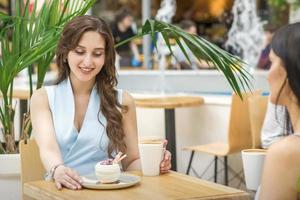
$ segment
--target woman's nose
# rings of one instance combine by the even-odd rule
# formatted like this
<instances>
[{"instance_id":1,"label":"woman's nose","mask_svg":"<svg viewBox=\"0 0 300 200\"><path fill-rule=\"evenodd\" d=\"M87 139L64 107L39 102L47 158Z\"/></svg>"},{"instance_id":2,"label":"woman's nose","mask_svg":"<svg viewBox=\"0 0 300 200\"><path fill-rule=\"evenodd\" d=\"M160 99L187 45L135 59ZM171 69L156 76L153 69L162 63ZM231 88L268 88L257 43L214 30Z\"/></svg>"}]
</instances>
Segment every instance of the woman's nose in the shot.
<instances>
[{"instance_id":1,"label":"woman's nose","mask_svg":"<svg viewBox=\"0 0 300 200\"><path fill-rule=\"evenodd\" d=\"M86 55L84 58L83 62L86 67L90 66L92 63L92 57L90 55Z\"/></svg>"}]
</instances>

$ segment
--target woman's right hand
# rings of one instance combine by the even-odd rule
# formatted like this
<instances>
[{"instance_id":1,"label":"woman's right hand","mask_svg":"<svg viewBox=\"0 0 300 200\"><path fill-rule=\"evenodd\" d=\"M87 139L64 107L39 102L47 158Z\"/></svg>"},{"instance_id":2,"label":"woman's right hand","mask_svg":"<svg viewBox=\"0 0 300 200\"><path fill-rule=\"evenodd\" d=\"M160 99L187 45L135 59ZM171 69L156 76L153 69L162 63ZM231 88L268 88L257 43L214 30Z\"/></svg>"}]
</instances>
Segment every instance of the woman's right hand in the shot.
<instances>
[{"instance_id":1,"label":"woman's right hand","mask_svg":"<svg viewBox=\"0 0 300 200\"><path fill-rule=\"evenodd\" d=\"M61 165L56 168L56 169L53 176L57 189L62 189L62 186L74 190L81 189L81 186L82 180L78 173L70 168L63 165Z\"/></svg>"}]
</instances>

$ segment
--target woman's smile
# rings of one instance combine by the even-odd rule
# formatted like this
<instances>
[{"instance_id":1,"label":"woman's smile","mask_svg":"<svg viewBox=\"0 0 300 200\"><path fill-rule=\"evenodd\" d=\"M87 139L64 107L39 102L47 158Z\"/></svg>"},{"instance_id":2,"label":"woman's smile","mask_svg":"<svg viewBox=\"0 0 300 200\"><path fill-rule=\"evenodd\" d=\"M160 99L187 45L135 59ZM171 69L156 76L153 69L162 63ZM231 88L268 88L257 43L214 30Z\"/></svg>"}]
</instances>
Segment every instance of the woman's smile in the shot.
<instances>
[{"instance_id":1,"label":"woman's smile","mask_svg":"<svg viewBox=\"0 0 300 200\"><path fill-rule=\"evenodd\" d=\"M94 68L80 67L78 68L83 72L81 73L88 74L90 74L88 73L94 70Z\"/></svg>"}]
</instances>

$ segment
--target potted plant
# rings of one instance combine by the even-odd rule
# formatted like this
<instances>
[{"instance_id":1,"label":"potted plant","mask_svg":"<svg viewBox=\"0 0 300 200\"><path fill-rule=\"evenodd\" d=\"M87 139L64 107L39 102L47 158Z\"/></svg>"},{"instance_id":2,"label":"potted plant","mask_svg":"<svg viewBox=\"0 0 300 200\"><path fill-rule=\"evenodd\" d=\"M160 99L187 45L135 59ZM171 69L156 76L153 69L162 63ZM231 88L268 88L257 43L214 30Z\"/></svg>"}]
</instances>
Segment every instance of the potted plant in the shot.
<instances>
[{"instance_id":1,"label":"potted plant","mask_svg":"<svg viewBox=\"0 0 300 200\"><path fill-rule=\"evenodd\" d=\"M18 181L19 177L19 157L17 145L15 138L14 122L15 106L12 99L13 95L14 79L21 70L28 69L31 95L33 90L32 85L32 72L33 64L37 65L37 88L41 87L47 70L50 63L53 60L55 47L61 31L65 23L76 16L85 14L96 0L88 0L84 1L80 0L51 0L44 3L38 11L37 6L38 1L35 0L30 9L30 1L17 0L15 6L15 15L10 16L0 13L1 26L0 33L1 54L0 63L0 91L1 96L0 115L0 133L3 137L0 143L0 169L0 190L5 199L20 199L20 186L17 185L17 191L13 192L11 188L3 187L15 177ZM5 194L19 196L11 196L5 197Z\"/></svg>"},{"instance_id":2,"label":"potted plant","mask_svg":"<svg viewBox=\"0 0 300 200\"><path fill-rule=\"evenodd\" d=\"M65 23L76 16L85 14L90 7L95 3L95 0L49 0L43 4L39 12L37 12L37 4L38 0L35 0L32 12L29 12L29 1L17 0L16 3L16 15L10 16L0 13L0 39L2 56L0 59L0 93L2 97L2 101L0 105L0 115L1 133L4 137L0 144L0 154L13 154L17 157L18 150L14 137L14 130L13 126L14 122L15 106L12 101L14 85L14 79L21 70L26 69L28 70L31 95L33 90L32 81L32 70L34 63L37 67L37 88L42 87L45 75L54 56L54 51L62 29ZM179 28L171 24L155 20L148 19L144 24L137 35L125 41L120 42L116 47L139 37L150 34L154 43L156 33L161 33L170 51L172 52L169 42L170 37L174 38L189 61L188 56L183 46L187 46L196 57L207 61L209 65L213 65L222 72L235 92L240 94L242 89L249 88L248 84L250 75L243 67L244 63L238 58L228 53L198 36L188 34ZM9 168L17 164L8 164L7 157L3 161L0 156L0 167L7 163Z\"/></svg>"}]
</instances>

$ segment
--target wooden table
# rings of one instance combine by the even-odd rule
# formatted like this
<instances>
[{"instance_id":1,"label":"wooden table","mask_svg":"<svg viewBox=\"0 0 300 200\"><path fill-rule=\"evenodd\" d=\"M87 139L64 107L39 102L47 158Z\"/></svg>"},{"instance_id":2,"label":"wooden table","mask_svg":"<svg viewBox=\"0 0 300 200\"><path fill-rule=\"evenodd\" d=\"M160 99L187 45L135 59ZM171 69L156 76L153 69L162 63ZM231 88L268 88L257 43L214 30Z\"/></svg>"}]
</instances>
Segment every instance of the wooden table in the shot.
<instances>
[{"instance_id":1,"label":"wooden table","mask_svg":"<svg viewBox=\"0 0 300 200\"><path fill-rule=\"evenodd\" d=\"M193 200L199 199L200 200L222 199L231 200L250 200L249 194L243 191L217 184L174 172L169 172L171 173L155 177L142 177L141 182L133 187L116 190L94 190L84 189L75 191L66 189L57 190L53 182L41 181L37 181L29 182L24 184L24 193L29 196L35 199L54 200L95 200L99 199L104 200L167 200L177 199L184 200L186 199Z\"/></svg>"},{"instance_id":2,"label":"wooden table","mask_svg":"<svg viewBox=\"0 0 300 200\"><path fill-rule=\"evenodd\" d=\"M13 95L12 97L17 99L24 100L28 100L30 97L30 93L28 89L14 89L13 91ZM0 92L0 97L1 99L2 95Z\"/></svg>"},{"instance_id":3,"label":"wooden table","mask_svg":"<svg viewBox=\"0 0 300 200\"><path fill-rule=\"evenodd\" d=\"M28 89L14 89L13 94L13 98L19 99L22 100L28 100L30 97L30 93Z\"/></svg>"},{"instance_id":4,"label":"wooden table","mask_svg":"<svg viewBox=\"0 0 300 200\"><path fill-rule=\"evenodd\" d=\"M154 108L163 108L165 111L165 130L166 138L168 141L168 150L171 152L172 156L172 170L177 170L176 155L176 141L175 118L175 108L184 107L198 106L203 104L205 100L201 97L197 96L156 96L158 97L144 98L139 98L135 99L135 103L137 107Z\"/></svg>"}]
</instances>

